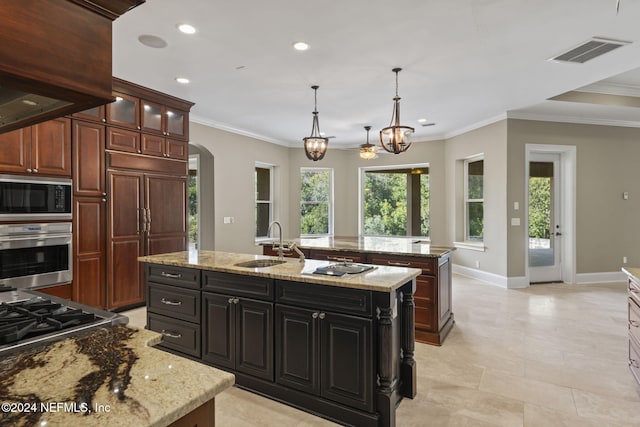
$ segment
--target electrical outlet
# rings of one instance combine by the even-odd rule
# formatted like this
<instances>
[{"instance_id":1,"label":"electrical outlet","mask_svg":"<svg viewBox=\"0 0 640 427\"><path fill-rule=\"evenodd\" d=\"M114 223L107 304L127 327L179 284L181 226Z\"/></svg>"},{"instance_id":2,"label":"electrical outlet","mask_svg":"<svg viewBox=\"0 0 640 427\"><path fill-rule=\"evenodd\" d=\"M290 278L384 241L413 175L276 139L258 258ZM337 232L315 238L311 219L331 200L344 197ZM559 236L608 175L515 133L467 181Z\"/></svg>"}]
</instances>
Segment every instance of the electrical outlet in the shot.
<instances>
[{"instance_id":1,"label":"electrical outlet","mask_svg":"<svg viewBox=\"0 0 640 427\"><path fill-rule=\"evenodd\" d=\"M477 260L475 262L475 268L480 268L480 262L481 261Z\"/></svg>"},{"instance_id":2,"label":"electrical outlet","mask_svg":"<svg viewBox=\"0 0 640 427\"><path fill-rule=\"evenodd\" d=\"M625 256L623 256L623 264L627 264L627 257Z\"/></svg>"},{"instance_id":3,"label":"electrical outlet","mask_svg":"<svg viewBox=\"0 0 640 427\"><path fill-rule=\"evenodd\" d=\"M234 223L234 217L224 217L223 219L223 223L226 224L230 224Z\"/></svg>"}]
</instances>

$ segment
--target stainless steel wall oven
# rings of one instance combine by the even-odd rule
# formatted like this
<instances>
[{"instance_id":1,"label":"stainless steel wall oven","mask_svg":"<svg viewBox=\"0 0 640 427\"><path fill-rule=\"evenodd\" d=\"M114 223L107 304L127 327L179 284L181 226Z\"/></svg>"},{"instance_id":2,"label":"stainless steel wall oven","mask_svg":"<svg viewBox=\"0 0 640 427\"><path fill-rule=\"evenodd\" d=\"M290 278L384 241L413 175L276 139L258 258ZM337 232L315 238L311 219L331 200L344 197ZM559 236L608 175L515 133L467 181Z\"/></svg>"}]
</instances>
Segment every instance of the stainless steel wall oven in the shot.
<instances>
[{"instance_id":1,"label":"stainless steel wall oven","mask_svg":"<svg viewBox=\"0 0 640 427\"><path fill-rule=\"evenodd\" d=\"M72 270L72 222L61 222L59 223L21 224L0 224L0 284L20 288L35 288L71 282L73 274Z\"/></svg>"}]
</instances>

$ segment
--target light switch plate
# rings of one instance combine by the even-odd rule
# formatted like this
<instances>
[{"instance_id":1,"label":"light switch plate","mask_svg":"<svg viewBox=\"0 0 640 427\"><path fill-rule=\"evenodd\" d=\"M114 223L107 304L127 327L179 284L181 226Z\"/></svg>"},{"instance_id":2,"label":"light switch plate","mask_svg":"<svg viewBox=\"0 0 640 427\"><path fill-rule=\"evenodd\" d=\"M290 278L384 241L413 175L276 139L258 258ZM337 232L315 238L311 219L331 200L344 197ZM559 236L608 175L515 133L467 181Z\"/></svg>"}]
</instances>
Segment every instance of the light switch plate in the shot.
<instances>
[{"instance_id":1,"label":"light switch plate","mask_svg":"<svg viewBox=\"0 0 640 427\"><path fill-rule=\"evenodd\" d=\"M511 225L514 226L520 226L520 218L511 218Z\"/></svg>"}]
</instances>

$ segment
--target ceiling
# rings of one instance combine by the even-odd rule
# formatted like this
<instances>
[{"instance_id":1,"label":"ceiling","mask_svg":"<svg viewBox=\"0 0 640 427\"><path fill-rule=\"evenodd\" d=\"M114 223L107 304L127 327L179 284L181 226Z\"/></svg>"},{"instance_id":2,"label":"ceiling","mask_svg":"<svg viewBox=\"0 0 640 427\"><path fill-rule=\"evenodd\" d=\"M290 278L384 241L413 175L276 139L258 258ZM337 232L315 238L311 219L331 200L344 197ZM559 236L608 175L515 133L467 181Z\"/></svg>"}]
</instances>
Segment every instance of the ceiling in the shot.
<instances>
[{"instance_id":1,"label":"ceiling","mask_svg":"<svg viewBox=\"0 0 640 427\"><path fill-rule=\"evenodd\" d=\"M589 91L640 96L640 0L620 0L620 11L616 13L616 0L347 0L181 0L149 0L114 22L113 49L113 75L196 103L191 120L283 145L302 146L302 138L310 135L314 97L310 86L318 84L318 107L321 131L332 137L330 147L352 147L365 142L364 125L372 125L372 142L377 141L377 131L390 123L395 89L394 67L403 67L398 77L402 124L417 128L413 141L425 141L450 137L502 118L509 117L640 126L640 108L547 99L582 88ZM563 63L548 60L596 36L633 42L583 64ZM137 41L142 34L159 36L167 42L166 48L150 48ZM189 23L198 29L190 36L176 30L179 23ZM305 52L293 50L292 43L305 40L311 47ZM179 76L189 78L189 85L181 85L174 80ZM436 125L425 127L417 120L424 119Z\"/></svg>"}]
</instances>

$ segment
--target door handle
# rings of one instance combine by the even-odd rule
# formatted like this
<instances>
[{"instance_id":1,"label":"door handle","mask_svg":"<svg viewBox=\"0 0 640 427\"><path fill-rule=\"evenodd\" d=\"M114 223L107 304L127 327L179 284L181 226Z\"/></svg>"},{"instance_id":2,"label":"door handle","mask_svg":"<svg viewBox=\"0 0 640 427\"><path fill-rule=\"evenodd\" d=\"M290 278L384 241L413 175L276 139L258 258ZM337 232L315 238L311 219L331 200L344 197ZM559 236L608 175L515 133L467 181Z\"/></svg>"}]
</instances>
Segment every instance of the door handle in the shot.
<instances>
[{"instance_id":1,"label":"door handle","mask_svg":"<svg viewBox=\"0 0 640 427\"><path fill-rule=\"evenodd\" d=\"M151 231L151 219L150 208L146 208L147 216L147 232L150 233Z\"/></svg>"}]
</instances>

